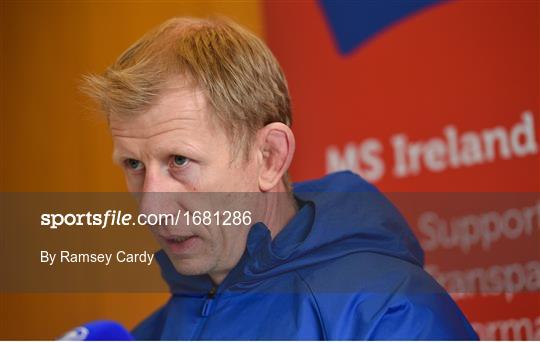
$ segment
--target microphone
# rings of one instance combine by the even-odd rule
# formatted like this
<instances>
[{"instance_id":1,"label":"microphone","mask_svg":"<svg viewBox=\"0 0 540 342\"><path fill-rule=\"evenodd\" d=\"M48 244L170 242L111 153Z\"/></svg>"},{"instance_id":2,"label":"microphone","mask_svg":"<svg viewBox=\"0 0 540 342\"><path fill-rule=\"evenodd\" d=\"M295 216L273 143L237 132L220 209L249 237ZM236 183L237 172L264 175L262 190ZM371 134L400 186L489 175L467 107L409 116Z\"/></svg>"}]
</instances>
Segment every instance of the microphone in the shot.
<instances>
[{"instance_id":1,"label":"microphone","mask_svg":"<svg viewBox=\"0 0 540 342\"><path fill-rule=\"evenodd\" d=\"M99 320L90 322L75 328L68 332L58 339L61 341L103 341L107 340L112 341L112 340L121 341L130 341L134 340L133 336L129 332L129 331L120 324L116 322L108 320Z\"/></svg>"}]
</instances>

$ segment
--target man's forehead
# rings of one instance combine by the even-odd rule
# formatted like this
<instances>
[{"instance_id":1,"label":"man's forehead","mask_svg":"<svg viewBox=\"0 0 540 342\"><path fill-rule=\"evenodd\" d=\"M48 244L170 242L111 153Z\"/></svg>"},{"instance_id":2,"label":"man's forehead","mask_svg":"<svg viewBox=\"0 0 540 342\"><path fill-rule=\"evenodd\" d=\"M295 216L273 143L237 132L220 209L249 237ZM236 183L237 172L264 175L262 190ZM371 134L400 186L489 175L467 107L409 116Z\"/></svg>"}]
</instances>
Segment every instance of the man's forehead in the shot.
<instances>
[{"instance_id":1,"label":"man's forehead","mask_svg":"<svg viewBox=\"0 0 540 342\"><path fill-rule=\"evenodd\" d=\"M112 114L109 119L110 127L113 136L125 136L150 137L168 129L204 129L208 122L208 106L205 98L203 92L196 88L184 86L174 86L165 88L156 98L155 103L146 110L137 113L123 114Z\"/></svg>"}]
</instances>

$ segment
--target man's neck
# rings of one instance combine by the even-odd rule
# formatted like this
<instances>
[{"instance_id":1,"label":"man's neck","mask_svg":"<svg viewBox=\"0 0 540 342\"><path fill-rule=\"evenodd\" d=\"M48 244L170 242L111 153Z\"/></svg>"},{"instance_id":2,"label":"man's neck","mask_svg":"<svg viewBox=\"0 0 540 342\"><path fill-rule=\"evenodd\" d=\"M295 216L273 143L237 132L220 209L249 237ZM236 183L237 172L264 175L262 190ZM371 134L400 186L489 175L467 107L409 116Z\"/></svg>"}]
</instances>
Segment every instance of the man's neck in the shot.
<instances>
[{"instance_id":1,"label":"man's neck","mask_svg":"<svg viewBox=\"0 0 540 342\"><path fill-rule=\"evenodd\" d=\"M273 240L296 214L299 209L292 193L277 192L268 194L270 198L268 209L263 221L270 231Z\"/></svg>"},{"instance_id":2,"label":"man's neck","mask_svg":"<svg viewBox=\"0 0 540 342\"><path fill-rule=\"evenodd\" d=\"M278 234L296 214L299 208L293 194L289 192L268 192L263 195L266 196L266 207L264 211L264 216L261 221L267 226L270 231L272 241ZM209 274L215 286L219 286L230 272L230 271L211 274Z\"/></svg>"}]
</instances>

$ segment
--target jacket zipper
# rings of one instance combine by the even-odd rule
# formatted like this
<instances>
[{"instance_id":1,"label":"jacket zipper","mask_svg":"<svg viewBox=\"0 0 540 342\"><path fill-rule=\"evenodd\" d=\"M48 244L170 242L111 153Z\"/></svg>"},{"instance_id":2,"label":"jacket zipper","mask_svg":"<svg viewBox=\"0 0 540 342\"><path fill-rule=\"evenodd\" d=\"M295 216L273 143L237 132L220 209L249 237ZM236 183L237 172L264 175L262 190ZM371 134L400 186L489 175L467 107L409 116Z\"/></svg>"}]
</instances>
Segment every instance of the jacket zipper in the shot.
<instances>
[{"instance_id":1,"label":"jacket zipper","mask_svg":"<svg viewBox=\"0 0 540 342\"><path fill-rule=\"evenodd\" d=\"M193 340L200 340L200 335L202 334L203 328L206 322L207 318L210 314L215 301L216 291L217 293L217 287L213 286L207 294L201 311L201 321L196 332L193 336L194 336Z\"/></svg>"},{"instance_id":2,"label":"jacket zipper","mask_svg":"<svg viewBox=\"0 0 540 342\"><path fill-rule=\"evenodd\" d=\"M211 311L213 302L214 302L216 291L216 287L212 287L212 288L207 295L206 299L203 305L202 311L201 313L202 317L208 317Z\"/></svg>"}]
</instances>

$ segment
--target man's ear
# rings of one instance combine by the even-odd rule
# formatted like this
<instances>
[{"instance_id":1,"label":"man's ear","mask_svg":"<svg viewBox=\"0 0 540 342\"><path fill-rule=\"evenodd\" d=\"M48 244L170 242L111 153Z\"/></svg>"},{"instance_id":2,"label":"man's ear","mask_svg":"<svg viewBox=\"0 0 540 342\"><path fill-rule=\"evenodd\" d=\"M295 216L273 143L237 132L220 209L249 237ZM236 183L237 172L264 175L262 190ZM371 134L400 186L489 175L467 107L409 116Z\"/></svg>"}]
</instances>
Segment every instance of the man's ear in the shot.
<instances>
[{"instance_id":1,"label":"man's ear","mask_svg":"<svg viewBox=\"0 0 540 342\"><path fill-rule=\"evenodd\" d=\"M260 129L257 135L258 144L259 174L258 180L259 188L262 192L269 191L277 186L288 169L291 163L295 148L295 141L294 136L290 128L285 124L278 122L273 122Z\"/></svg>"}]
</instances>

